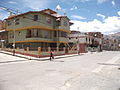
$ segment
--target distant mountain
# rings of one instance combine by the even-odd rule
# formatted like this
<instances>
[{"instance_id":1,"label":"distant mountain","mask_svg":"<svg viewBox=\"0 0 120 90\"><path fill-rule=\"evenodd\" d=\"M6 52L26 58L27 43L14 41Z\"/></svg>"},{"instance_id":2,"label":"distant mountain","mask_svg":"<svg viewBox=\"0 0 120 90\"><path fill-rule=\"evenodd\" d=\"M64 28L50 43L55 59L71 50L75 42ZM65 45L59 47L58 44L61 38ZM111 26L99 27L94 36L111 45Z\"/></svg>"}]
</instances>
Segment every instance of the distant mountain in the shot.
<instances>
[{"instance_id":1,"label":"distant mountain","mask_svg":"<svg viewBox=\"0 0 120 90\"><path fill-rule=\"evenodd\" d=\"M120 32L117 32L117 33L106 35L104 35L104 38L107 39L117 39L117 40L120 45Z\"/></svg>"},{"instance_id":2,"label":"distant mountain","mask_svg":"<svg viewBox=\"0 0 120 90\"><path fill-rule=\"evenodd\" d=\"M120 39L120 32L118 32L114 34L109 34L109 36L115 38L116 39Z\"/></svg>"}]
</instances>

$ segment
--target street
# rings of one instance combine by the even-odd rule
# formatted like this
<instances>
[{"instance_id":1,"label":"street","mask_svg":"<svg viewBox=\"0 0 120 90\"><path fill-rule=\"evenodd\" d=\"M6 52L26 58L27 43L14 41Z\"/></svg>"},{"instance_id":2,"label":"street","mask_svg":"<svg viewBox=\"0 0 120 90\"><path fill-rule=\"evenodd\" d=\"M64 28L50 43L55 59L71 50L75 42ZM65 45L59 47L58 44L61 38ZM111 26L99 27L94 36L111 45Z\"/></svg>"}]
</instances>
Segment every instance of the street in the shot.
<instances>
[{"instance_id":1,"label":"street","mask_svg":"<svg viewBox=\"0 0 120 90\"><path fill-rule=\"evenodd\" d=\"M78 55L70 57L58 58L56 60L56 56L53 61L46 60L42 61L38 60L30 60L1 53L0 54L0 90L120 90L120 69L119 71L120 63L120 52L118 51L105 51L103 52L91 53L82 55Z\"/></svg>"}]
</instances>

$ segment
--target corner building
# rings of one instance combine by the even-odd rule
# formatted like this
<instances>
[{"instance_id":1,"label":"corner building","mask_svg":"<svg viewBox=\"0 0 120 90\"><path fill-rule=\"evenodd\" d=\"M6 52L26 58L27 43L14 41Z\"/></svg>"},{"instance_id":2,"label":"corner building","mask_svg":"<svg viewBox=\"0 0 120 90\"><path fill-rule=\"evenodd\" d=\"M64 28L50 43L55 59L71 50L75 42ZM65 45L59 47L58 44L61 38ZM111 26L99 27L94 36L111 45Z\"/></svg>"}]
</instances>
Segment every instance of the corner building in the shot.
<instances>
[{"instance_id":1,"label":"corner building","mask_svg":"<svg viewBox=\"0 0 120 90\"><path fill-rule=\"evenodd\" d=\"M50 9L44 9L46 10L38 11L30 11L22 14L9 16L6 20L6 29L8 32L8 39L9 47L13 47L12 46L14 42L14 30L15 32L15 42L16 48L24 48L29 47L31 49L38 49L36 48L41 47L41 50L44 50L49 47L53 48L57 48L57 47L61 48L66 47L68 42L68 38L66 38L68 33L70 33L70 25L74 24L72 23L71 23L69 18L66 16L64 16L58 15L58 13Z\"/></svg>"}]
</instances>

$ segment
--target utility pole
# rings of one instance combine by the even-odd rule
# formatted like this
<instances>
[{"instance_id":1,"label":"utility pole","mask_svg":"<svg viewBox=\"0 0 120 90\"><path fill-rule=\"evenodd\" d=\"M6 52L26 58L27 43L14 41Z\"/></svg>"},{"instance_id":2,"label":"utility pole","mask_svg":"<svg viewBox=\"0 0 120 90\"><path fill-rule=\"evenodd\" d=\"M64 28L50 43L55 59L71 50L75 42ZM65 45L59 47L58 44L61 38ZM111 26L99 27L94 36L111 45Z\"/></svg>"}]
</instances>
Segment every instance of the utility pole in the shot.
<instances>
[{"instance_id":1,"label":"utility pole","mask_svg":"<svg viewBox=\"0 0 120 90\"><path fill-rule=\"evenodd\" d=\"M76 34L78 34L77 37L77 52L79 55L80 50L79 45L79 33ZM77 28L78 30L79 32L79 27Z\"/></svg>"},{"instance_id":2,"label":"utility pole","mask_svg":"<svg viewBox=\"0 0 120 90\"><path fill-rule=\"evenodd\" d=\"M13 32L14 36L13 41L13 57L15 54L15 40L16 42L15 33L15 18L14 16L13 25Z\"/></svg>"},{"instance_id":3,"label":"utility pole","mask_svg":"<svg viewBox=\"0 0 120 90\"><path fill-rule=\"evenodd\" d=\"M13 48L13 57L15 54L15 40L16 42L15 38L16 40L15 35L15 17L14 15L13 24L13 36L14 34L13 42L13 46L12 44ZM10 14L10 15L15 14L15 15L17 14L13 12L13 10L2 6L2 8L1 9L6 11L11 13Z\"/></svg>"}]
</instances>

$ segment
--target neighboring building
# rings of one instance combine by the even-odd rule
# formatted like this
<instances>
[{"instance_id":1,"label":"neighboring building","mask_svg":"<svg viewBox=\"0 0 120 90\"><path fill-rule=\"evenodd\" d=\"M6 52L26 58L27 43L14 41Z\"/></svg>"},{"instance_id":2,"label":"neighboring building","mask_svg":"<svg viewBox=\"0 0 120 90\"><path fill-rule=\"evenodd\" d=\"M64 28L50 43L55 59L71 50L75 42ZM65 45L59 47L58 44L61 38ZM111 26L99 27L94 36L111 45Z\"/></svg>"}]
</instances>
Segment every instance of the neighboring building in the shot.
<instances>
[{"instance_id":1,"label":"neighboring building","mask_svg":"<svg viewBox=\"0 0 120 90\"><path fill-rule=\"evenodd\" d=\"M88 35L93 37L91 47L96 48L99 50L97 51L102 51L103 45L103 34L100 32L89 32L87 33Z\"/></svg>"},{"instance_id":2,"label":"neighboring building","mask_svg":"<svg viewBox=\"0 0 120 90\"><path fill-rule=\"evenodd\" d=\"M1 20L0 21L0 30L6 29L5 28L5 22Z\"/></svg>"},{"instance_id":3,"label":"neighboring building","mask_svg":"<svg viewBox=\"0 0 120 90\"><path fill-rule=\"evenodd\" d=\"M78 52L82 53L86 53L88 49L88 48L92 43L92 37L87 35L87 34L79 32L80 31L71 31L71 32L68 36L69 40L69 44L71 48L75 48L79 51Z\"/></svg>"},{"instance_id":4,"label":"neighboring building","mask_svg":"<svg viewBox=\"0 0 120 90\"><path fill-rule=\"evenodd\" d=\"M120 44L120 32L117 32L117 33L106 35L111 38L117 39L119 44Z\"/></svg>"},{"instance_id":5,"label":"neighboring building","mask_svg":"<svg viewBox=\"0 0 120 90\"><path fill-rule=\"evenodd\" d=\"M0 20L0 30L2 30L2 24L3 24L2 20Z\"/></svg>"},{"instance_id":6,"label":"neighboring building","mask_svg":"<svg viewBox=\"0 0 120 90\"><path fill-rule=\"evenodd\" d=\"M115 51L119 50L119 43L118 39L116 39L112 37L108 36L110 35L106 35L104 36L103 45L103 49L106 50L111 50Z\"/></svg>"},{"instance_id":7,"label":"neighboring building","mask_svg":"<svg viewBox=\"0 0 120 90\"><path fill-rule=\"evenodd\" d=\"M45 47L50 47L54 48L59 47L65 47L68 42L68 38L66 38L68 33L70 33L70 25L74 24L72 23L71 23L69 18L66 16L62 16L58 15L58 13L50 9L44 9L46 10L38 11L30 11L22 14L16 15L11 16L6 19L6 29L8 32L8 40L9 46L12 46L14 41L14 29L15 31L15 39L16 47L23 48L29 47L32 48L36 49L39 47L43 48L40 50L44 50L47 48Z\"/></svg>"},{"instance_id":8,"label":"neighboring building","mask_svg":"<svg viewBox=\"0 0 120 90\"><path fill-rule=\"evenodd\" d=\"M8 36L7 38L8 34L7 31L5 31L4 27L5 29L4 25L4 21L0 20L0 49L2 47L6 47L8 42Z\"/></svg>"},{"instance_id":9,"label":"neighboring building","mask_svg":"<svg viewBox=\"0 0 120 90\"><path fill-rule=\"evenodd\" d=\"M69 39L69 43L72 48L75 44L76 46L78 51L82 52L80 53L85 53L85 52L93 50L91 51L101 51L102 49L102 44L103 34L102 34L99 32L94 32L82 33L78 31L71 31L71 32L68 37Z\"/></svg>"},{"instance_id":10,"label":"neighboring building","mask_svg":"<svg viewBox=\"0 0 120 90\"><path fill-rule=\"evenodd\" d=\"M1 48L6 47L8 46L8 32L4 30L0 30L0 48L3 47Z\"/></svg>"}]
</instances>

